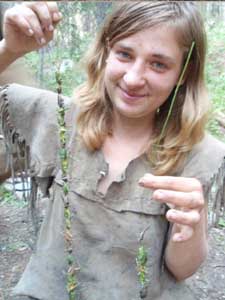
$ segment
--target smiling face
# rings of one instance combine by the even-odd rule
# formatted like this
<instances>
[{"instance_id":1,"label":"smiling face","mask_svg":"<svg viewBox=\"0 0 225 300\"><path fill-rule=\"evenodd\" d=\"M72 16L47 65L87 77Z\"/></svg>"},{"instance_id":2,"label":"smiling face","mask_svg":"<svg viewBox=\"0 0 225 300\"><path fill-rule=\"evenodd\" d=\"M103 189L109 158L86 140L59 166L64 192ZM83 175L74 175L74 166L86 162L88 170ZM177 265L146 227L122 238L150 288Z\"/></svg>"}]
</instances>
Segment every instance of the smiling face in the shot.
<instances>
[{"instance_id":1,"label":"smiling face","mask_svg":"<svg viewBox=\"0 0 225 300\"><path fill-rule=\"evenodd\" d=\"M171 27L165 25L158 27L152 27L134 34L115 43L110 49L106 65L104 81L106 89L113 106L114 113L130 118L138 118L149 117L153 119L156 111L166 100L178 81L182 66L183 58L183 52L177 41L175 30Z\"/></svg>"}]
</instances>

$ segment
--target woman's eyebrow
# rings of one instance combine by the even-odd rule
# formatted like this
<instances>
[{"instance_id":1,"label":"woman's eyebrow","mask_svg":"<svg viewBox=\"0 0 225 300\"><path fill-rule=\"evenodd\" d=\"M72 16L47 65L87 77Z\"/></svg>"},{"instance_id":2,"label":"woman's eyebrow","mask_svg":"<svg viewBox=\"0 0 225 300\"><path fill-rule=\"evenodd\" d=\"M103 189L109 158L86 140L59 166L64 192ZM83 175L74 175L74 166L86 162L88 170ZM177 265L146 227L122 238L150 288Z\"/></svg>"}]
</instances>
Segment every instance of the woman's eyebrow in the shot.
<instances>
[{"instance_id":1,"label":"woman's eyebrow","mask_svg":"<svg viewBox=\"0 0 225 300\"><path fill-rule=\"evenodd\" d=\"M152 57L158 59L163 60L169 62L167 63L175 64L175 60L171 57L163 54L161 53L155 53L151 54Z\"/></svg>"},{"instance_id":2,"label":"woman's eyebrow","mask_svg":"<svg viewBox=\"0 0 225 300\"><path fill-rule=\"evenodd\" d=\"M118 42L118 44L117 42L115 46L124 49L122 50L130 51L128 52L133 51L133 48L129 46L124 45L122 42Z\"/></svg>"}]
</instances>

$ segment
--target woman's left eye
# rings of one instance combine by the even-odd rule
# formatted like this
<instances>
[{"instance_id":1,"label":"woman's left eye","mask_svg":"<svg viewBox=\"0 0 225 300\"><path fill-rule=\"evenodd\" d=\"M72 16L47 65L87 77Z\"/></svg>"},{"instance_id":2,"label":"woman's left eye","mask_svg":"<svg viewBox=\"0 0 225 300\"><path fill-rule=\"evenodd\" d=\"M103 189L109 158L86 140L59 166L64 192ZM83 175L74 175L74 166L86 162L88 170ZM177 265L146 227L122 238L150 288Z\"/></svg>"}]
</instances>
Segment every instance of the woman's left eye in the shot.
<instances>
[{"instance_id":1,"label":"woman's left eye","mask_svg":"<svg viewBox=\"0 0 225 300\"><path fill-rule=\"evenodd\" d=\"M152 67L159 70L163 70L166 69L166 65L162 63L158 62L152 62L151 65Z\"/></svg>"}]
</instances>

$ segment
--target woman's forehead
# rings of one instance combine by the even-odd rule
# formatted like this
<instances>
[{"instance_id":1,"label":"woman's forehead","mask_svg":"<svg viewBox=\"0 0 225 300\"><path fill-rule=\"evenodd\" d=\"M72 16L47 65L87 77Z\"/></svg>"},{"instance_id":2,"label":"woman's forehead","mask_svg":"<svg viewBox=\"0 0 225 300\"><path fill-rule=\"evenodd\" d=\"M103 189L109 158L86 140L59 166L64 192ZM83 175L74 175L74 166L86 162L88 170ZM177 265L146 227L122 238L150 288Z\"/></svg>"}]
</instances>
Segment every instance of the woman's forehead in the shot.
<instances>
[{"instance_id":1,"label":"woman's forehead","mask_svg":"<svg viewBox=\"0 0 225 300\"><path fill-rule=\"evenodd\" d=\"M179 45L177 33L172 27L165 26L159 27L161 26L155 26L153 27L138 31L138 32L123 38L115 42L114 46L123 48L124 50L131 51L144 51L149 53L157 58L164 58L169 61L173 62L174 57L181 56L183 55L183 48Z\"/></svg>"}]
</instances>

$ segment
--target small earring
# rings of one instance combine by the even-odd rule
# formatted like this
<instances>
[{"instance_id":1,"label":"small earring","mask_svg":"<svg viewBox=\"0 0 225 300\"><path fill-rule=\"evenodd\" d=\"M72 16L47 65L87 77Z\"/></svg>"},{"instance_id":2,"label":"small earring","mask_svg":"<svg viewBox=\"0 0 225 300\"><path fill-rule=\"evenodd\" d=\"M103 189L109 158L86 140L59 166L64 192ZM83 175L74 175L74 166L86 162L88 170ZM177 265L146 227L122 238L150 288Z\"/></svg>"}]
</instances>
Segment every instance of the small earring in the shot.
<instances>
[{"instance_id":1,"label":"small earring","mask_svg":"<svg viewBox=\"0 0 225 300\"><path fill-rule=\"evenodd\" d=\"M158 107L156 111L157 116L160 112L160 107Z\"/></svg>"}]
</instances>

